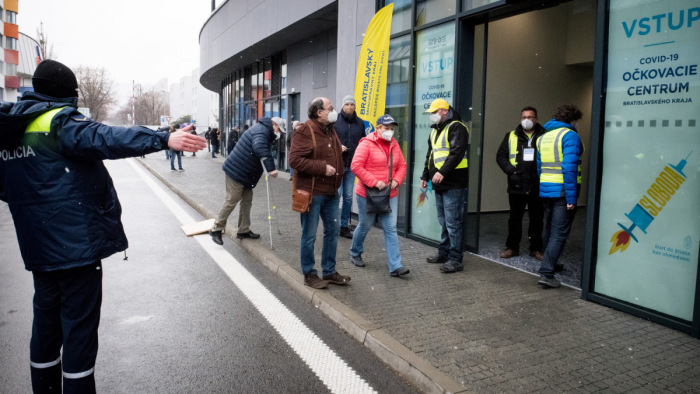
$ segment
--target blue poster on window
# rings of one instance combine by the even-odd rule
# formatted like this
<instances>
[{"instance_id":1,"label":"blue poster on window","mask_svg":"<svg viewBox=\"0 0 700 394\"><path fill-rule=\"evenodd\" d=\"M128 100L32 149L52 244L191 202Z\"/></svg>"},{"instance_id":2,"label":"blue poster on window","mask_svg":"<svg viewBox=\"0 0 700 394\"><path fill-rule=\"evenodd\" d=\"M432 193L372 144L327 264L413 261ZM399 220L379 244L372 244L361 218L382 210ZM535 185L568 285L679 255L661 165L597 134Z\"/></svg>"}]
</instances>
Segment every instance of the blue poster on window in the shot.
<instances>
[{"instance_id":1,"label":"blue poster on window","mask_svg":"<svg viewBox=\"0 0 700 394\"><path fill-rule=\"evenodd\" d=\"M595 292L688 321L692 321L696 285L700 231L700 111L700 2L692 0L658 1L619 0L610 2L608 55L603 147L603 165L599 215L598 244L595 278Z\"/></svg>"}]
</instances>

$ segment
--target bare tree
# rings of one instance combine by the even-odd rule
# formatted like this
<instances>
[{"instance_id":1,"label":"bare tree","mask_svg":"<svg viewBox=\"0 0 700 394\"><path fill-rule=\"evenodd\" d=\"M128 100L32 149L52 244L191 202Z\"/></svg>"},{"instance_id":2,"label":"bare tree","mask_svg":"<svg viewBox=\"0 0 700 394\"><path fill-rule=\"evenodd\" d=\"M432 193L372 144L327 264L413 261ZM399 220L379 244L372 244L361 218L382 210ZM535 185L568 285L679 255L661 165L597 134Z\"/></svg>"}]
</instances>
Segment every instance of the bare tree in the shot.
<instances>
[{"instance_id":1,"label":"bare tree","mask_svg":"<svg viewBox=\"0 0 700 394\"><path fill-rule=\"evenodd\" d=\"M40 22L40 27L37 31L39 46L42 60L50 59L54 59L53 48L53 44L49 45L47 36L44 31L43 26L43 22Z\"/></svg>"},{"instance_id":2,"label":"bare tree","mask_svg":"<svg viewBox=\"0 0 700 394\"><path fill-rule=\"evenodd\" d=\"M152 88L146 90L140 84L135 86L134 93L134 108L135 124L148 125L160 125L160 115L168 115L170 111L169 104L169 97L167 92Z\"/></svg>"},{"instance_id":3,"label":"bare tree","mask_svg":"<svg viewBox=\"0 0 700 394\"><path fill-rule=\"evenodd\" d=\"M89 108L92 120L99 121L106 116L109 111L110 107L116 103L112 93L113 83L104 68L96 68L85 66L79 66L75 73L78 81L79 93L79 106Z\"/></svg>"}]
</instances>

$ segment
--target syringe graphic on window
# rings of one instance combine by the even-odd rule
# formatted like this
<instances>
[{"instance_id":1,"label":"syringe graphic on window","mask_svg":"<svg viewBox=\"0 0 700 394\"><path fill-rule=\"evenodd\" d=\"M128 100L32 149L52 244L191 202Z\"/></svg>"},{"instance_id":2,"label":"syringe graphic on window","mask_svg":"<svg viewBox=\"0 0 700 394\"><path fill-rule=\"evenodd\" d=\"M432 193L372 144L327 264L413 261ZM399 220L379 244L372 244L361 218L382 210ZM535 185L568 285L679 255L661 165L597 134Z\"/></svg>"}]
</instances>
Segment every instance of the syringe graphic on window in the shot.
<instances>
[{"instance_id":1,"label":"syringe graphic on window","mask_svg":"<svg viewBox=\"0 0 700 394\"><path fill-rule=\"evenodd\" d=\"M686 158L681 160L677 165L667 164L644 195L628 214L624 214L633 223L628 226L618 223L622 230L614 233L610 240L612 244L609 254L612 254L618 251L624 252L630 244L630 238L637 242L639 241L633 232L637 227L645 234L648 227L671 199L687 178L683 171L688 159L692 155L692 150Z\"/></svg>"}]
</instances>

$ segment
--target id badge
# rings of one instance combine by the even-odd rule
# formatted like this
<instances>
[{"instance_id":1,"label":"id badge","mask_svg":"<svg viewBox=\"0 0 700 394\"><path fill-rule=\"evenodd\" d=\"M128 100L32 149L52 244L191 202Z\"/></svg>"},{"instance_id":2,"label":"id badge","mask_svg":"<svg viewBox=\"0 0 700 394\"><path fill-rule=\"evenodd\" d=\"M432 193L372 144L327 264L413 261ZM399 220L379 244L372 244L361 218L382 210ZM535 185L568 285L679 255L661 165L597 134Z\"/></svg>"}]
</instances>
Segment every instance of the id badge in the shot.
<instances>
[{"instance_id":1,"label":"id badge","mask_svg":"<svg viewBox=\"0 0 700 394\"><path fill-rule=\"evenodd\" d=\"M534 161L534 155L535 149L533 148L524 148L523 153L523 160L527 162Z\"/></svg>"}]
</instances>

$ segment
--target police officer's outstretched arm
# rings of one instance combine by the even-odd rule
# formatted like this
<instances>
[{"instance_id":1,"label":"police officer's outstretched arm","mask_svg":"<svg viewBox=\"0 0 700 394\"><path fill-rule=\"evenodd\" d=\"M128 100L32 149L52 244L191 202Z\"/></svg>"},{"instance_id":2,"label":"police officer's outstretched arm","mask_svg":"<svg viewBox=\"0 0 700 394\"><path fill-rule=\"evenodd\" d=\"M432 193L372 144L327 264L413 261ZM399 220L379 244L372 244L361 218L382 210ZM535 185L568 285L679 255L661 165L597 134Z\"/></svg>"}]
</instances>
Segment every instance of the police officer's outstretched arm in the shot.
<instances>
[{"instance_id":1,"label":"police officer's outstretched arm","mask_svg":"<svg viewBox=\"0 0 700 394\"><path fill-rule=\"evenodd\" d=\"M156 132L142 126L137 126L129 128L109 126L93 121L74 109L67 109L56 115L54 124L58 127L57 132L61 145L61 152L69 156L99 160L128 158L154 152L171 147L177 150L192 152L202 149L206 146L203 138L190 134L188 130L179 131L175 133Z\"/></svg>"}]
</instances>

